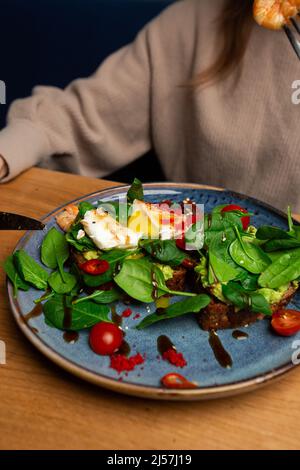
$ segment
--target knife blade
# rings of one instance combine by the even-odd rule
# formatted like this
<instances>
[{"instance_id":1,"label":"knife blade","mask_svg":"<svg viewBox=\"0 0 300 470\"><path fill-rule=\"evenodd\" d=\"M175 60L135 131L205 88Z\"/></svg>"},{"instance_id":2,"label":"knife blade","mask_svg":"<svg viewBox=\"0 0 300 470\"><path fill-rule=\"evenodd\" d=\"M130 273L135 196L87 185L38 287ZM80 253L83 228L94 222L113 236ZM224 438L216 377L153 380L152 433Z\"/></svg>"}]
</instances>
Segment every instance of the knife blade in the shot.
<instances>
[{"instance_id":1,"label":"knife blade","mask_svg":"<svg viewBox=\"0 0 300 470\"><path fill-rule=\"evenodd\" d=\"M45 225L39 221L22 215L5 212L0 212L0 230L43 230Z\"/></svg>"}]
</instances>

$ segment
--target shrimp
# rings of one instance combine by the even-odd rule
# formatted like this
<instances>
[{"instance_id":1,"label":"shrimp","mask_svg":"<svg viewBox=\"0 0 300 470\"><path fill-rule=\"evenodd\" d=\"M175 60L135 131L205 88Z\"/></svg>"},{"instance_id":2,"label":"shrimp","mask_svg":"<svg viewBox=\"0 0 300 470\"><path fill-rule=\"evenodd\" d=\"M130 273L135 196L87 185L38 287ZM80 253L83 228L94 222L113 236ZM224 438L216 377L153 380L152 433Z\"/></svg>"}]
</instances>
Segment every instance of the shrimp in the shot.
<instances>
[{"instance_id":1,"label":"shrimp","mask_svg":"<svg viewBox=\"0 0 300 470\"><path fill-rule=\"evenodd\" d=\"M73 205L68 205L63 212L59 214L56 218L57 223L62 230L66 232L70 229L71 226L74 222L78 214L79 210L77 206Z\"/></svg>"},{"instance_id":2,"label":"shrimp","mask_svg":"<svg viewBox=\"0 0 300 470\"><path fill-rule=\"evenodd\" d=\"M268 29L278 30L289 23L290 19L298 14L300 10L300 0L255 0L253 9L254 13L254 18L258 24Z\"/></svg>"}]
</instances>

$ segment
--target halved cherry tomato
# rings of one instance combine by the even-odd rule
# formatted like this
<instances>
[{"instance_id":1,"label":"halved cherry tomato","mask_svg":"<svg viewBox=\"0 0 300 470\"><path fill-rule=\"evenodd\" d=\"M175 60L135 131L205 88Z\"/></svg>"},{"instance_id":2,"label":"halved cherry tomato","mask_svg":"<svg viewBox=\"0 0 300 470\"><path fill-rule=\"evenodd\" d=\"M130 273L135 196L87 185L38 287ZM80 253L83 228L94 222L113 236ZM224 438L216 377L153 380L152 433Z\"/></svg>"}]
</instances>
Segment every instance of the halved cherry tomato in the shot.
<instances>
[{"instance_id":1,"label":"halved cherry tomato","mask_svg":"<svg viewBox=\"0 0 300 470\"><path fill-rule=\"evenodd\" d=\"M221 211L222 212L228 212L239 211L243 213L247 213L248 211L240 206L239 205L235 205L231 204L233 205L228 205L224 207ZM246 216L241 218L242 223L244 231L245 229L246 231L250 224L250 216Z\"/></svg>"},{"instance_id":2,"label":"halved cherry tomato","mask_svg":"<svg viewBox=\"0 0 300 470\"><path fill-rule=\"evenodd\" d=\"M99 275L105 273L110 267L109 263L105 260L95 259L93 259L79 265L80 269L84 271L85 273L93 275Z\"/></svg>"},{"instance_id":3,"label":"halved cherry tomato","mask_svg":"<svg viewBox=\"0 0 300 470\"><path fill-rule=\"evenodd\" d=\"M176 239L176 245L179 249L184 250L186 249L185 238L183 237L181 238Z\"/></svg>"},{"instance_id":4,"label":"halved cherry tomato","mask_svg":"<svg viewBox=\"0 0 300 470\"><path fill-rule=\"evenodd\" d=\"M273 314L271 324L273 328L279 335L284 336L291 336L295 334L300 331L300 312L295 310L287 309L282 309L277 311L277 312Z\"/></svg>"},{"instance_id":5,"label":"halved cherry tomato","mask_svg":"<svg viewBox=\"0 0 300 470\"><path fill-rule=\"evenodd\" d=\"M171 389L188 389L197 388L197 385L194 383L189 381L183 376L177 373L170 373L161 378L161 382L164 387Z\"/></svg>"},{"instance_id":6,"label":"halved cherry tomato","mask_svg":"<svg viewBox=\"0 0 300 470\"><path fill-rule=\"evenodd\" d=\"M96 354L103 355L111 355L115 353L120 347L123 341L123 333L121 329L116 325L112 323L104 322L100 322L94 326L91 330L89 338L89 342L92 349Z\"/></svg>"},{"instance_id":7,"label":"halved cherry tomato","mask_svg":"<svg viewBox=\"0 0 300 470\"><path fill-rule=\"evenodd\" d=\"M193 259L185 258L181 264L182 264L182 266L189 270L193 270L195 267L197 263L195 263L195 261Z\"/></svg>"}]
</instances>

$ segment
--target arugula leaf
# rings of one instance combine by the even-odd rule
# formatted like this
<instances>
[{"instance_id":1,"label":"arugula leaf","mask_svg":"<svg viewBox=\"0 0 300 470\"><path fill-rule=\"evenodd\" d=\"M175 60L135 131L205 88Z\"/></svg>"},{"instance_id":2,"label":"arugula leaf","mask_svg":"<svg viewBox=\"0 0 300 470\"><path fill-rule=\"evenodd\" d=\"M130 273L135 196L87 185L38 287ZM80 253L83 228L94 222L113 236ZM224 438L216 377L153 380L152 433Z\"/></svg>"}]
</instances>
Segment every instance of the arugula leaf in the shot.
<instances>
[{"instance_id":1,"label":"arugula leaf","mask_svg":"<svg viewBox=\"0 0 300 470\"><path fill-rule=\"evenodd\" d=\"M63 282L65 282L66 276L62 267L69 257L69 249L68 244L66 240L65 235L53 227L50 230L44 238L41 247L41 259L44 265L49 268L54 269L58 268Z\"/></svg>"},{"instance_id":2,"label":"arugula leaf","mask_svg":"<svg viewBox=\"0 0 300 470\"><path fill-rule=\"evenodd\" d=\"M226 298L232 303L240 309L246 309L257 313L261 313L265 315L270 315L272 314L270 306L267 301L261 293L245 291L242 286L235 282L230 282L226 285L222 285L222 292L225 298Z\"/></svg>"},{"instance_id":3,"label":"arugula leaf","mask_svg":"<svg viewBox=\"0 0 300 470\"><path fill-rule=\"evenodd\" d=\"M97 290L90 295L89 296L81 297L74 301L73 304L76 304L88 301L88 300L92 300L97 303L102 304L108 304L120 299L121 296L119 290L114 288L112 289L107 291Z\"/></svg>"},{"instance_id":4,"label":"arugula leaf","mask_svg":"<svg viewBox=\"0 0 300 470\"><path fill-rule=\"evenodd\" d=\"M162 263L169 264L176 266L181 264L186 257L186 254L182 251L176 246L176 240L140 240L139 246L143 249L155 259Z\"/></svg>"},{"instance_id":5,"label":"arugula leaf","mask_svg":"<svg viewBox=\"0 0 300 470\"><path fill-rule=\"evenodd\" d=\"M136 328L140 330L160 321L166 320L179 317L186 314L193 313L197 313L204 308L209 304L211 299L208 295L204 294L200 294L192 298L189 298L175 303L171 305L165 309L164 314L160 315L156 313L151 314L147 316L138 324Z\"/></svg>"},{"instance_id":6,"label":"arugula leaf","mask_svg":"<svg viewBox=\"0 0 300 470\"><path fill-rule=\"evenodd\" d=\"M26 291L28 291L30 287L30 285L25 282L20 276L14 264L13 259L13 255L7 257L4 263L4 270L6 273L11 282L12 282L13 286L14 297L16 297L19 289Z\"/></svg>"},{"instance_id":7,"label":"arugula leaf","mask_svg":"<svg viewBox=\"0 0 300 470\"><path fill-rule=\"evenodd\" d=\"M169 290L167 287L164 280L164 276L161 270L146 259L139 259L135 260L125 260L119 273L114 278L114 280L118 286L122 289L131 297L142 302L149 303L153 302L154 298L158 298L166 293L174 295L189 296L194 297L196 294L185 292L177 292Z\"/></svg>"},{"instance_id":8,"label":"arugula leaf","mask_svg":"<svg viewBox=\"0 0 300 470\"><path fill-rule=\"evenodd\" d=\"M297 249L290 252L285 253L274 261L272 263L259 277L258 282L261 287L265 287L269 288L274 289L281 287L281 286L299 278L300 274L300 249Z\"/></svg>"},{"instance_id":9,"label":"arugula leaf","mask_svg":"<svg viewBox=\"0 0 300 470\"><path fill-rule=\"evenodd\" d=\"M22 279L29 283L38 289L42 290L46 290L49 275L47 271L42 268L40 264L39 264L30 256L23 250L17 250L13 256L13 260Z\"/></svg>"},{"instance_id":10,"label":"arugula leaf","mask_svg":"<svg viewBox=\"0 0 300 470\"><path fill-rule=\"evenodd\" d=\"M71 304L71 299L62 295L55 295L43 305L43 309L46 320L52 325L59 329L63 330L67 329L73 331L89 328L101 321L110 322L109 315L110 310L108 306L104 305L98 305L91 301L87 301L79 304ZM64 321L66 304L70 307L71 325L69 328L65 328Z\"/></svg>"},{"instance_id":11,"label":"arugula leaf","mask_svg":"<svg viewBox=\"0 0 300 470\"><path fill-rule=\"evenodd\" d=\"M73 290L77 283L77 279L73 274L65 272L64 274L64 278L63 280L61 274L59 271L55 271L49 276L48 281L49 286L58 294L65 294L69 293Z\"/></svg>"},{"instance_id":12,"label":"arugula leaf","mask_svg":"<svg viewBox=\"0 0 300 470\"><path fill-rule=\"evenodd\" d=\"M136 199L141 201L144 200L144 196L143 187L141 182L139 179L135 178L132 184L127 193L127 200L129 203L133 203Z\"/></svg>"}]
</instances>

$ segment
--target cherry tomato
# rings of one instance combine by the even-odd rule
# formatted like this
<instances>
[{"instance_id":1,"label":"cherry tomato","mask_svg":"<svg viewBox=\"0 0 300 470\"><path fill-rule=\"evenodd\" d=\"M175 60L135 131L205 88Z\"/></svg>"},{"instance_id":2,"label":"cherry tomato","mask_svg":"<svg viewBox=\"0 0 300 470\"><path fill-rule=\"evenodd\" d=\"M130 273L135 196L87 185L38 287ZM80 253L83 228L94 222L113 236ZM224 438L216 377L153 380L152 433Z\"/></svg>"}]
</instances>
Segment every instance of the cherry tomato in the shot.
<instances>
[{"instance_id":1,"label":"cherry tomato","mask_svg":"<svg viewBox=\"0 0 300 470\"><path fill-rule=\"evenodd\" d=\"M184 267L189 270L191 270L195 268L196 264L192 259L187 258L183 260L182 265Z\"/></svg>"},{"instance_id":2,"label":"cherry tomato","mask_svg":"<svg viewBox=\"0 0 300 470\"><path fill-rule=\"evenodd\" d=\"M223 208L221 212L226 212L239 211L245 213L249 212L248 211L240 206L231 204L233 205L228 205ZM246 231L250 224L250 216L246 216L241 218L242 223L244 231L245 229Z\"/></svg>"},{"instance_id":3,"label":"cherry tomato","mask_svg":"<svg viewBox=\"0 0 300 470\"><path fill-rule=\"evenodd\" d=\"M279 335L284 336L291 336L295 334L300 331L300 312L295 310L287 309L282 309L273 314L271 324L273 328Z\"/></svg>"},{"instance_id":4,"label":"cherry tomato","mask_svg":"<svg viewBox=\"0 0 300 470\"><path fill-rule=\"evenodd\" d=\"M184 250L186 249L185 242L185 238L183 237L184 238L180 238L176 239L176 245L179 249Z\"/></svg>"},{"instance_id":5,"label":"cherry tomato","mask_svg":"<svg viewBox=\"0 0 300 470\"><path fill-rule=\"evenodd\" d=\"M94 326L91 330L89 338L89 342L92 349L96 354L103 355L111 355L115 353L120 347L123 341L123 333L121 329L116 325L112 323L104 322L100 322Z\"/></svg>"},{"instance_id":6,"label":"cherry tomato","mask_svg":"<svg viewBox=\"0 0 300 470\"><path fill-rule=\"evenodd\" d=\"M161 378L161 382L164 387L171 389L188 389L197 388L197 385L192 382L188 381L185 377L177 373L170 373Z\"/></svg>"},{"instance_id":7,"label":"cherry tomato","mask_svg":"<svg viewBox=\"0 0 300 470\"><path fill-rule=\"evenodd\" d=\"M80 264L79 268L85 272L85 273L93 275L99 275L105 273L110 267L109 263L105 260L95 259L87 261L84 263Z\"/></svg>"}]
</instances>

